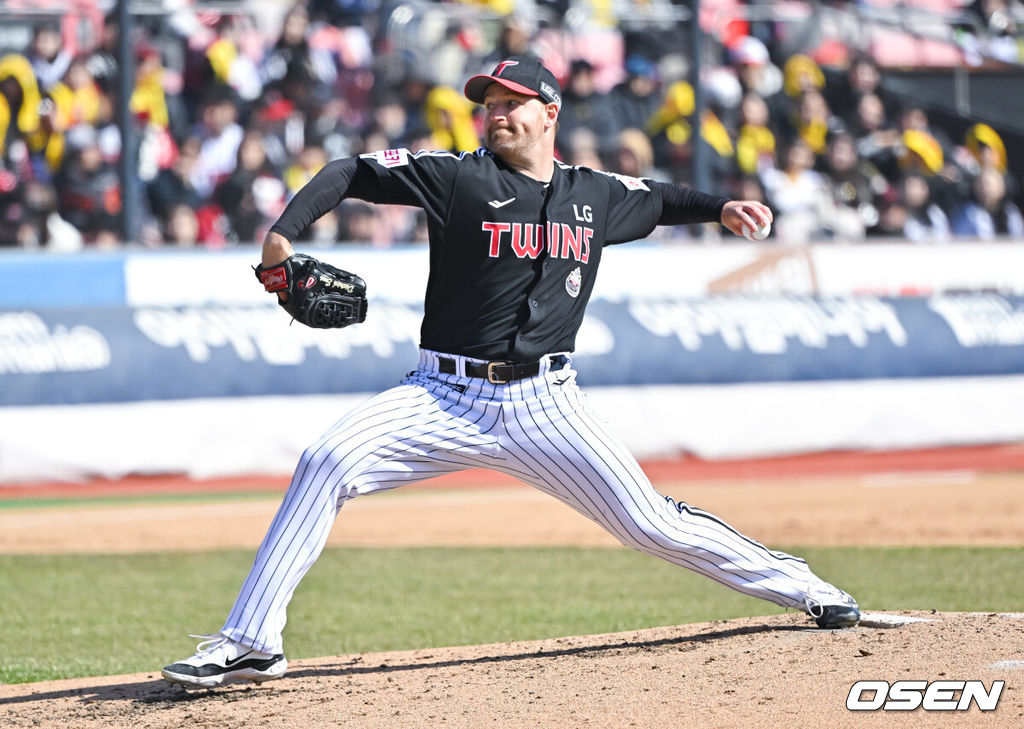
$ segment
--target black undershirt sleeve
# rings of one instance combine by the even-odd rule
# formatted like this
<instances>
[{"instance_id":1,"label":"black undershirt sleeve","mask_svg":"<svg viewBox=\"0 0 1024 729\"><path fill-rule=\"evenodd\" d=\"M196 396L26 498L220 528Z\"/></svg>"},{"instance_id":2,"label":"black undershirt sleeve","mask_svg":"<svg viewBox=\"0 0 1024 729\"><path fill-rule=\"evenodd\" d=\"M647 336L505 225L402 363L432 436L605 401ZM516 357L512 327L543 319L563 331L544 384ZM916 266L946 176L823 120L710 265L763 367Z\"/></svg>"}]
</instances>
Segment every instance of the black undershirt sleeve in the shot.
<instances>
[{"instance_id":1,"label":"black undershirt sleeve","mask_svg":"<svg viewBox=\"0 0 1024 729\"><path fill-rule=\"evenodd\" d=\"M307 227L340 204L343 199L355 197L373 202L378 202L380 184L373 172L360 165L357 158L345 158L330 162L302 188L298 191L270 230L293 242Z\"/></svg>"},{"instance_id":2,"label":"black undershirt sleeve","mask_svg":"<svg viewBox=\"0 0 1024 729\"><path fill-rule=\"evenodd\" d=\"M653 185L660 191L662 199L662 212L657 224L667 226L711 222L720 222L722 210L729 199L704 193L682 185L654 181Z\"/></svg>"}]
</instances>

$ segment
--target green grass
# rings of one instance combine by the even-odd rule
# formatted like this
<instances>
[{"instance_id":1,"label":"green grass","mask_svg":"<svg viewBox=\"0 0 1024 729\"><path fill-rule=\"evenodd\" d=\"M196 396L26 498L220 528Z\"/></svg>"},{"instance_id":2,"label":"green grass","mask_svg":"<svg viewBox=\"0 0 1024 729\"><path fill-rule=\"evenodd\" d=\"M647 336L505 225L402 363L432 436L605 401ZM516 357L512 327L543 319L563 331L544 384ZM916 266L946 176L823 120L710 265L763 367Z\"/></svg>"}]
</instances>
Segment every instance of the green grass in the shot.
<instances>
[{"instance_id":1,"label":"green grass","mask_svg":"<svg viewBox=\"0 0 1024 729\"><path fill-rule=\"evenodd\" d=\"M294 595L285 636L290 659L368 651L493 642L614 631L780 612L774 605L743 596L679 568L625 549L525 548L479 549L328 549ZM218 630L253 559L251 550L197 553L100 556L0 556L0 682L15 683L68 677L151 671L191 653L195 645L185 634ZM816 573L852 592L868 610L927 609L958 611L1024 611L1024 548L803 548L790 550L808 558Z\"/></svg>"},{"instance_id":2,"label":"green grass","mask_svg":"<svg viewBox=\"0 0 1024 729\"><path fill-rule=\"evenodd\" d=\"M209 492L179 493L130 494L95 496L53 497L6 499L0 499L0 511L14 511L24 509L55 508L65 509L69 507L102 506L171 504L213 502L226 502L264 500L279 502L281 497L280 493L264 491L240 491L234 492L213 491Z\"/></svg>"}]
</instances>

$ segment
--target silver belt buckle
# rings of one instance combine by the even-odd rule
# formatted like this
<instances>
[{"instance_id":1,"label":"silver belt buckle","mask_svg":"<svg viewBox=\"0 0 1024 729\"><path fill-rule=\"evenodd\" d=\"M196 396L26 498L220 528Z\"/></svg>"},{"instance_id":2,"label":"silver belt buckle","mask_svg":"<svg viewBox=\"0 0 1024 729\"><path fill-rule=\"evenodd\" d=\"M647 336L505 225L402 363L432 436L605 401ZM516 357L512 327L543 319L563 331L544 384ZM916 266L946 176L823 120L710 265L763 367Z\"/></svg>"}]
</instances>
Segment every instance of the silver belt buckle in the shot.
<instances>
[{"instance_id":1,"label":"silver belt buckle","mask_svg":"<svg viewBox=\"0 0 1024 729\"><path fill-rule=\"evenodd\" d=\"M487 366L487 381L493 384L507 384L507 380L498 379L494 372L494 367L503 365L504 363L499 362L489 362Z\"/></svg>"}]
</instances>

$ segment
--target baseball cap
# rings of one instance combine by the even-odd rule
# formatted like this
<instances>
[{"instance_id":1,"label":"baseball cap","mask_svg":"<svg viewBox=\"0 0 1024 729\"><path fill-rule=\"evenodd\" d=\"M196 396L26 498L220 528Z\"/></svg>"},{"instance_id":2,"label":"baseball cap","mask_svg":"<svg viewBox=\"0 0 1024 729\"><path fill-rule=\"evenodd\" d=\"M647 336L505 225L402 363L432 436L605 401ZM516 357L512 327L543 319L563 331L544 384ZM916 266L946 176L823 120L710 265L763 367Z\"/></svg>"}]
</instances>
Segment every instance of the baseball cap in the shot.
<instances>
[{"instance_id":1,"label":"baseball cap","mask_svg":"<svg viewBox=\"0 0 1024 729\"><path fill-rule=\"evenodd\" d=\"M554 103L560 107L562 99L559 85L553 73L544 66L538 59L527 56L512 56L498 63L490 74L478 75L471 78L465 86L464 94L472 102L483 104L486 90L492 83L498 83L514 92L539 97L544 103Z\"/></svg>"}]
</instances>

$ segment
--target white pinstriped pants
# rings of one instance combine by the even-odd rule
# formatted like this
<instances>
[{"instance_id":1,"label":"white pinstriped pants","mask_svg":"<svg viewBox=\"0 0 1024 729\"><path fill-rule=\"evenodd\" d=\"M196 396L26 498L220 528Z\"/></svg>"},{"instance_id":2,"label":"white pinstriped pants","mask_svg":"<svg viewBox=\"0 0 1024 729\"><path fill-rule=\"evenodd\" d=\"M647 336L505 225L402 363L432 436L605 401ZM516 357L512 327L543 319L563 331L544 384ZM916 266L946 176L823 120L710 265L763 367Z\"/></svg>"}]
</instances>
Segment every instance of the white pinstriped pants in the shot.
<instances>
[{"instance_id":1,"label":"white pinstriped pants","mask_svg":"<svg viewBox=\"0 0 1024 729\"><path fill-rule=\"evenodd\" d=\"M545 356L538 376L502 385L463 376L466 358L443 354L457 362L456 375L438 373L438 353L421 349L420 366L399 385L376 396L344 417L303 453L283 501L257 553L253 566L221 632L231 639L266 653L281 653L287 606L297 585L320 554L340 508L348 499L463 469L482 467L508 473L555 497L601 525L624 544L689 569L746 594L783 606L803 609L804 593L812 574L802 559L770 550L710 514L658 494L619 438L592 412L576 381L568 355Z\"/></svg>"}]
</instances>

